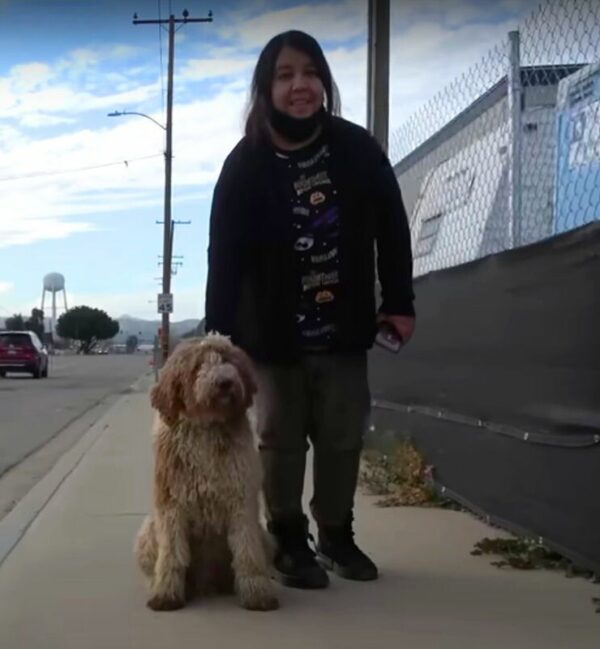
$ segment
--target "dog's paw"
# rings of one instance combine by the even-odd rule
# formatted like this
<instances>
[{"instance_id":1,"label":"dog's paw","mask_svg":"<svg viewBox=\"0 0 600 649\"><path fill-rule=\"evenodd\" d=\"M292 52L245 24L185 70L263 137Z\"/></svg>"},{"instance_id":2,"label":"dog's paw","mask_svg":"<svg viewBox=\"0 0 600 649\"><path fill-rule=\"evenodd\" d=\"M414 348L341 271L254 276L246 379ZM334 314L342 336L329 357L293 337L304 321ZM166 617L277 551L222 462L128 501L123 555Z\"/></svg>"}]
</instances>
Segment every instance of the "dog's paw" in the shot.
<instances>
[{"instance_id":1,"label":"dog's paw","mask_svg":"<svg viewBox=\"0 0 600 649\"><path fill-rule=\"evenodd\" d=\"M180 609L185 606L185 601L182 599L174 596L156 595L147 600L147 606L154 611L171 611Z\"/></svg>"},{"instance_id":2,"label":"dog's paw","mask_svg":"<svg viewBox=\"0 0 600 649\"><path fill-rule=\"evenodd\" d=\"M273 594L268 596L264 596L260 598L249 598L245 600L241 600L242 607L251 611L269 611L276 610L280 607L278 598Z\"/></svg>"},{"instance_id":3,"label":"dog's paw","mask_svg":"<svg viewBox=\"0 0 600 649\"><path fill-rule=\"evenodd\" d=\"M266 577L261 576L250 578L242 578L238 580L237 587L239 600L242 607L248 610L259 611L267 611L279 609L279 601L276 595L271 581Z\"/></svg>"}]
</instances>

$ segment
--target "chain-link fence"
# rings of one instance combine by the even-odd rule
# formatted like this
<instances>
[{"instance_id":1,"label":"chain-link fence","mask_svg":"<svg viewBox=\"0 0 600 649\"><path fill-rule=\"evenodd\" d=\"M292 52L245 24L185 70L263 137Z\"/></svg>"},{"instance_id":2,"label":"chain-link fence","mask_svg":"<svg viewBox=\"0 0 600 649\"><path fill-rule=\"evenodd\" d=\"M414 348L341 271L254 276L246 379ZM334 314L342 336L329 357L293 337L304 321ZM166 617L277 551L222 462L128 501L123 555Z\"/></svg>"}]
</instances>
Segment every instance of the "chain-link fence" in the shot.
<instances>
[{"instance_id":1,"label":"chain-link fence","mask_svg":"<svg viewBox=\"0 0 600 649\"><path fill-rule=\"evenodd\" d=\"M390 154L410 218L413 246L415 276L459 264L490 254L543 239L600 219L600 0L551 0L540 7L483 58L426 104L390 137Z\"/></svg>"}]
</instances>

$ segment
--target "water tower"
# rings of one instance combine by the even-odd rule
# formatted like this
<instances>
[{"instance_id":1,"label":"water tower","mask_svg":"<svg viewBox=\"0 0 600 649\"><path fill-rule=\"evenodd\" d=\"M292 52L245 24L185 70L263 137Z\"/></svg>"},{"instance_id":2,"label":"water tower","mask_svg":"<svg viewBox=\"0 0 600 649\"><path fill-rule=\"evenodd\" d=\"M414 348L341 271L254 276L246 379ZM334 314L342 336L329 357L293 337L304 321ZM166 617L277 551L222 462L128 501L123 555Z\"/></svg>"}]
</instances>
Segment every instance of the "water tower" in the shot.
<instances>
[{"instance_id":1,"label":"water tower","mask_svg":"<svg viewBox=\"0 0 600 649\"><path fill-rule=\"evenodd\" d=\"M43 280L43 288L41 308L44 311L45 297L47 292L52 293L52 307L51 326L50 331L53 336L55 333L57 305L56 304L56 294L62 292L63 298L64 310L67 311L67 300L65 286L65 279L63 275L59 273L48 273Z\"/></svg>"}]
</instances>

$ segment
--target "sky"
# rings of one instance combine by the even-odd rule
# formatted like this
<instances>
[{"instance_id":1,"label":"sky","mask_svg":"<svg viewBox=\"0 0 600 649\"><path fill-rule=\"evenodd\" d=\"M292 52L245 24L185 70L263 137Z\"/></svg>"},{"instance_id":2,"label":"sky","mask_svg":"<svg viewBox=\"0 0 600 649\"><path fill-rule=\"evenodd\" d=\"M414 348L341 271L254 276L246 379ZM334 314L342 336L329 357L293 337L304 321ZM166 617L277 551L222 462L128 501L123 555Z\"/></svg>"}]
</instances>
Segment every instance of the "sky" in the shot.
<instances>
[{"instance_id":1,"label":"sky","mask_svg":"<svg viewBox=\"0 0 600 649\"><path fill-rule=\"evenodd\" d=\"M213 188L225 157L241 136L252 71L261 49L273 35L291 28L305 30L320 41L342 95L342 117L366 126L366 82L367 0L213 0L0 0L0 197L0 319L41 305L43 277L52 271L65 275L68 306L85 305L106 310L114 319L125 314L146 319L157 319L156 294L160 292L162 237L164 182L164 131L152 121L139 116L107 117L113 111L143 112L164 125L166 100L167 34L156 25L132 25L133 13L144 19L182 15L185 8L196 18L213 11L213 23L186 24L176 34L173 124L173 219L191 223L176 225L174 251L180 264L172 281L175 321L203 317L209 215ZM390 132L399 127L427 101L497 45L538 5L537 0L391 0Z\"/></svg>"}]
</instances>

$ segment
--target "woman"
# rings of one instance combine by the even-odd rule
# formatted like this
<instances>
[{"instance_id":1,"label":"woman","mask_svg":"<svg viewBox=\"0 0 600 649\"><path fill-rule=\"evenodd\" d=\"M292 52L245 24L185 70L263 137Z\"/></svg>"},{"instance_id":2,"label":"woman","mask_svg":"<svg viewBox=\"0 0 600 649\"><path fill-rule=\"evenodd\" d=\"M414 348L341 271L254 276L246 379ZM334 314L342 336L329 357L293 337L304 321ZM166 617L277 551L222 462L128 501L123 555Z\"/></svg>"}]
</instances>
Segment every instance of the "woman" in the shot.
<instances>
[{"instance_id":1,"label":"woman","mask_svg":"<svg viewBox=\"0 0 600 649\"><path fill-rule=\"evenodd\" d=\"M399 187L387 157L368 131L337 116L340 101L328 64L318 43L305 32L289 31L274 37L260 54L254 74L245 136L227 157L215 188L211 215L206 304L206 329L227 334L256 361L258 375L257 415L268 527L277 540L276 569L283 584L304 588L323 588L329 583L325 567L348 579L369 580L378 577L376 566L353 541L353 507L363 435L369 417L370 399L367 375L367 351L373 344L379 323L389 325L405 344L412 337L414 322L410 236ZM314 447L314 493L309 507L319 530L316 556L308 544L308 523L301 504L308 438ZM375 293L375 264L381 288L381 302L377 311Z\"/></svg>"}]
</instances>

